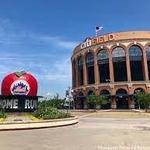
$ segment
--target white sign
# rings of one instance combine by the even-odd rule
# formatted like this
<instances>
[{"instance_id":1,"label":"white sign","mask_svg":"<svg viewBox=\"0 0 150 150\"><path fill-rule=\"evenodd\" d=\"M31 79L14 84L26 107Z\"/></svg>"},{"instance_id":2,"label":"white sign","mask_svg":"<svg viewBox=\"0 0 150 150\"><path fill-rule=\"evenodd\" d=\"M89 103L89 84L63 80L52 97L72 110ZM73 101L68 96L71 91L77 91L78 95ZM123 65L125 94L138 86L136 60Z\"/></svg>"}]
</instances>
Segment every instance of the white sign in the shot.
<instances>
[{"instance_id":1,"label":"white sign","mask_svg":"<svg viewBox=\"0 0 150 150\"><path fill-rule=\"evenodd\" d=\"M85 40L86 41L81 44L81 49L83 49L91 46L92 44L92 42L90 38L88 38Z\"/></svg>"}]
</instances>

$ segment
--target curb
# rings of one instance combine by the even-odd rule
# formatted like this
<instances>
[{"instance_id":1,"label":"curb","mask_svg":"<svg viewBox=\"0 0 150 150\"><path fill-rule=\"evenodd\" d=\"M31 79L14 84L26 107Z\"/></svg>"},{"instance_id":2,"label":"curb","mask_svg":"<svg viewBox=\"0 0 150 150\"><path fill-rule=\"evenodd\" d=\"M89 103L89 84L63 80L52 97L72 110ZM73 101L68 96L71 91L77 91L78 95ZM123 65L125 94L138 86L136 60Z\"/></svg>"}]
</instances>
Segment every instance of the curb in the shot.
<instances>
[{"instance_id":1,"label":"curb","mask_svg":"<svg viewBox=\"0 0 150 150\"><path fill-rule=\"evenodd\" d=\"M76 117L72 117L70 118L60 119L50 120L36 121L32 122L28 122L14 123L4 123L0 124L0 131L18 130L26 130L35 129L50 128L59 127L73 125L78 123L79 121L80 120Z\"/></svg>"}]
</instances>

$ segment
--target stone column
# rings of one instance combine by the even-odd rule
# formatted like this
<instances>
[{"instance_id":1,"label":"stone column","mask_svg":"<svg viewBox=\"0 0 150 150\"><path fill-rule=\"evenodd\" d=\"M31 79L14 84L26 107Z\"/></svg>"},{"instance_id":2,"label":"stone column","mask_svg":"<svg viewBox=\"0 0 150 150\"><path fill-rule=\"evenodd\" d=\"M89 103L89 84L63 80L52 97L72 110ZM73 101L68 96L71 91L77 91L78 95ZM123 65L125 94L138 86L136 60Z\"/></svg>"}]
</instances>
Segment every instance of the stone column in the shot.
<instances>
[{"instance_id":1,"label":"stone column","mask_svg":"<svg viewBox=\"0 0 150 150\"><path fill-rule=\"evenodd\" d=\"M113 97L111 101L111 107L112 109L116 109L117 108L116 101L115 97Z\"/></svg>"},{"instance_id":2,"label":"stone column","mask_svg":"<svg viewBox=\"0 0 150 150\"><path fill-rule=\"evenodd\" d=\"M100 83L99 76L99 70L97 62L97 57L95 52L94 55L94 70L95 80L95 84L99 84Z\"/></svg>"},{"instance_id":3,"label":"stone column","mask_svg":"<svg viewBox=\"0 0 150 150\"><path fill-rule=\"evenodd\" d=\"M128 50L127 48L126 53L126 66L127 74L127 78L128 82L131 82L131 73L130 66L130 62Z\"/></svg>"},{"instance_id":4,"label":"stone column","mask_svg":"<svg viewBox=\"0 0 150 150\"><path fill-rule=\"evenodd\" d=\"M134 101L130 96L128 99L128 103L129 109L134 109L135 107Z\"/></svg>"},{"instance_id":5,"label":"stone column","mask_svg":"<svg viewBox=\"0 0 150 150\"><path fill-rule=\"evenodd\" d=\"M150 93L150 84L146 84L147 92L148 93Z\"/></svg>"},{"instance_id":6,"label":"stone column","mask_svg":"<svg viewBox=\"0 0 150 150\"><path fill-rule=\"evenodd\" d=\"M146 52L147 51L143 50L143 69L145 77L145 80L148 81L149 79L148 72L148 68L147 59Z\"/></svg>"},{"instance_id":7,"label":"stone column","mask_svg":"<svg viewBox=\"0 0 150 150\"><path fill-rule=\"evenodd\" d=\"M79 84L78 85L79 81L78 83L78 69L77 60L75 66L75 72L76 70L75 74L76 72L76 83L75 84L77 88Z\"/></svg>"},{"instance_id":8,"label":"stone column","mask_svg":"<svg viewBox=\"0 0 150 150\"><path fill-rule=\"evenodd\" d=\"M114 81L114 74L113 67L112 56L109 52L109 66L110 78L110 82L113 83Z\"/></svg>"},{"instance_id":9,"label":"stone column","mask_svg":"<svg viewBox=\"0 0 150 150\"><path fill-rule=\"evenodd\" d=\"M75 69L76 71L75 65L75 63L74 65L72 61L72 86L73 88L76 87L76 74Z\"/></svg>"},{"instance_id":10,"label":"stone column","mask_svg":"<svg viewBox=\"0 0 150 150\"><path fill-rule=\"evenodd\" d=\"M87 69L85 57L83 57L83 73L84 85L85 87L87 84Z\"/></svg>"},{"instance_id":11,"label":"stone column","mask_svg":"<svg viewBox=\"0 0 150 150\"><path fill-rule=\"evenodd\" d=\"M113 84L110 84L111 94L111 107L112 109L116 109L117 107L116 103L116 99L115 94L116 96L116 91Z\"/></svg>"},{"instance_id":12,"label":"stone column","mask_svg":"<svg viewBox=\"0 0 150 150\"><path fill-rule=\"evenodd\" d=\"M131 109L131 99L132 98L128 97L128 108Z\"/></svg>"}]
</instances>

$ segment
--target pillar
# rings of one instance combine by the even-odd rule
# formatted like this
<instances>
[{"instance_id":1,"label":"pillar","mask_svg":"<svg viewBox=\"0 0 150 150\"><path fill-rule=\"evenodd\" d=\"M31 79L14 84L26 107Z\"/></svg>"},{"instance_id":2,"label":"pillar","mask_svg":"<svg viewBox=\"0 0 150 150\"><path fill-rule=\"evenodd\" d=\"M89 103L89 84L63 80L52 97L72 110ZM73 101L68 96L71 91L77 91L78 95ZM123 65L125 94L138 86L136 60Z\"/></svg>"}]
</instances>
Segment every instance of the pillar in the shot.
<instances>
[{"instance_id":1,"label":"pillar","mask_svg":"<svg viewBox=\"0 0 150 150\"><path fill-rule=\"evenodd\" d=\"M74 62L72 60L72 86L73 88L76 87L76 71L75 73L76 69L75 66L76 66Z\"/></svg>"},{"instance_id":2,"label":"pillar","mask_svg":"<svg viewBox=\"0 0 150 150\"><path fill-rule=\"evenodd\" d=\"M84 85L85 87L87 84L87 69L85 55L83 58L83 73Z\"/></svg>"},{"instance_id":3,"label":"pillar","mask_svg":"<svg viewBox=\"0 0 150 150\"><path fill-rule=\"evenodd\" d=\"M110 78L110 82L113 83L114 81L114 74L113 67L112 56L109 52L109 66Z\"/></svg>"},{"instance_id":4,"label":"pillar","mask_svg":"<svg viewBox=\"0 0 150 150\"><path fill-rule=\"evenodd\" d=\"M128 82L131 82L131 75L130 62L128 48L126 51L126 66L127 74L127 78Z\"/></svg>"},{"instance_id":5,"label":"pillar","mask_svg":"<svg viewBox=\"0 0 150 150\"><path fill-rule=\"evenodd\" d=\"M98 66L96 53L94 53L94 70L95 80L95 84L99 84L100 83L99 76L99 71Z\"/></svg>"},{"instance_id":6,"label":"pillar","mask_svg":"<svg viewBox=\"0 0 150 150\"><path fill-rule=\"evenodd\" d=\"M134 109L135 108L135 104L133 98L129 97L128 99L128 103L129 109Z\"/></svg>"},{"instance_id":7,"label":"pillar","mask_svg":"<svg viewBox=\"0 0 150 150\"><path fill-rule=\"evenodd\" d=\"M77 88L79 84L78 83L78 65L76 60L75 69L76 73L75 71L76 76L75 74L76 78L76 83L75 84Z\"/></svg>"},{"instance_id":8,"label":"pillar","mask_svg":"<svg viewBox=\"0 0 150 150\"><path fill-rule=\"evenodd\" d=\"M148 81L149 80L148 69L147 59L146 52L147 51L143 50L143 69L145 77L145 80Z\"/></svg>"},{"instance_id":9,"label":"pillar","mask_svg":"<svg viewBox=\"0 0 150 150\"><path fill-rule=\"evenodd\" d=\"M116 101L115 97L113 97L111 101L111 107L112 109L116 109L117 108Z\"/></svg>"}]
</instances>

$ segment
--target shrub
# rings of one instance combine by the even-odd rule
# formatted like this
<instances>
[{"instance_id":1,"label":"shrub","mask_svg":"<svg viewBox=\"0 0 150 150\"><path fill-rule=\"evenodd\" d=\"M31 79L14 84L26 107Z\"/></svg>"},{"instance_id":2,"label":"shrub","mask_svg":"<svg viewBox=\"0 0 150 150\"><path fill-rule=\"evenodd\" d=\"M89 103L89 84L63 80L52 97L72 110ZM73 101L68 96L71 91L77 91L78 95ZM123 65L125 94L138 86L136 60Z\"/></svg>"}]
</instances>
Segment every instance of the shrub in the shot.
<instances>
[{"instance_id":1,"label":"shrub","mask_svg":"<svg viewBox=\"0 0 150 150\"><path fill-rule=\"evenodd\" d=\"M150 106L150 94L148 93L144 93L140 92L142 93L138 93L135 97L137 100L139 104L143 104L146 112L147 112Z\"/></svg>"},{"instance_id":2,"label":"shrub","mask_svg":"<svg viewBox=\"0 0 150 150\"><path fill-rule=\"evenodd\" d=\"M94 95L89 95L87 98L87 103L90 104L94 105L95 107L99 105L101 107L103 105L107 104L108 102L108 97L100 95L101 96L97 96L93 94Z\"/></svg>"},{"instance_id":3,"label":"shrub","mask_svg":"<svg viewBox=\"0 0 150 150\"><path fill-rule=\"evenodd\" d=\"M60 109L64 108L65 100L60 98L59 99L59 95L57 93L55 97L54 95L54 97L49 99L50 100L46 100L39 102L39 105L43 105L43 107L52 107Z\"/></svg>"},{"instance_id":4,"label":"shrub","mask_svg":"<svg viewBox=\"0 0 150 150\"><path fill-rule=\"evenodd\" d=\"M2 110L0 110L0 118L6 118L7 117L6 113Z\"/></svg>"},{"instance_id":5,"label":"shrub","mask_svg":"<svg viewBox=\"0 0 150 150\"><path fill-rule=\"evenodd\" d=\"M62 112L63 111L58 111L58 109L57 108L49 107L50 106L45 107L45 105L43 108L43 105L39 105L37 110L33 113L34 116L40 119L53 119L66 118L72 116L68 113Z\"/></svg>"}]
</instances>

